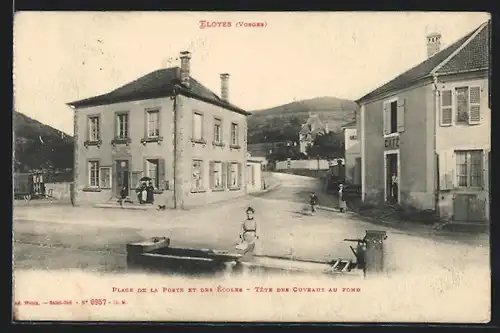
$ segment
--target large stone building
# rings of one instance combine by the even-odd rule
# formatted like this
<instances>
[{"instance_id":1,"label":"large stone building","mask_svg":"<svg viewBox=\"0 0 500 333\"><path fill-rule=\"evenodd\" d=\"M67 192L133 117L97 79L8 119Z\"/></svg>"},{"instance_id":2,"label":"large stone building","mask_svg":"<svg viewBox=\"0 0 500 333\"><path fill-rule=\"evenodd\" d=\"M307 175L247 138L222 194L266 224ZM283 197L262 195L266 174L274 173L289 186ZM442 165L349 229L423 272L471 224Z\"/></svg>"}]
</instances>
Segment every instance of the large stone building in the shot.
<instances>
[{"instance_id":1,"label":"large stone building","mask_svg":"<svg viewBox=\"0 0 500 333\"><path fill-rule=\"evenodd\" d=\"M489 184L491 145L491 111L489 103L489 76L491 23L487 22L445 49L440 50L440 36L435 34L427 37L429 58L358 100L361 107L357 130L361 138L362 192L364 201L378 203L394 203L419 209L434 210L443 218L464 222L483 222L489 219Z\"/></svg>"},{"instance_id":2,"label":"large stone building","mask_svg":"<svg viewBox=\"0 0 500 333\"><path fill-rule=\"evenodd\" d=\"M157 70L106 94L70 103L74 110L75 157L74 176L74 198L76 203L100 203L115 199L124 187L132 200L136 199L135 190L143 176L151 178L155 189L155 199L172 208L185 208L240 196L246 193L245 175L247 154L247 120L248 112L231 104L228 100L228 84L229 74L221 74L221 97L217 96L190 75L190 52L181 52L181 66Z\"/></svg>"}]
</instances>

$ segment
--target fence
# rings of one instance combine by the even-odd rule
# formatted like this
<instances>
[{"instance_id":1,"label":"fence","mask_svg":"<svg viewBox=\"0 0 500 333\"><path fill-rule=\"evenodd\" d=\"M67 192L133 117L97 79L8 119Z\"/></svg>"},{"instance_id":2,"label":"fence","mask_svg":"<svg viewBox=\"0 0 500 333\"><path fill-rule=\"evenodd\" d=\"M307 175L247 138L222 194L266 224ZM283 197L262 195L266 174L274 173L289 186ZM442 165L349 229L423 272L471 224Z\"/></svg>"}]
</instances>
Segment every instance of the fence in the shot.
<instances>
[{"instance_id":1,"label":"fence","mask_svg":"<svg viewBox=\"0 0 500 333\"><path fill-rule=\"evenodd\" d=\"M305 169L310 170L330 170L330 161L321 159L322 160L316 160L312 159L310 160L300 160L280 161L276 162L276 170L296 169L305 170Z\"/></svg>"}]
</instances>

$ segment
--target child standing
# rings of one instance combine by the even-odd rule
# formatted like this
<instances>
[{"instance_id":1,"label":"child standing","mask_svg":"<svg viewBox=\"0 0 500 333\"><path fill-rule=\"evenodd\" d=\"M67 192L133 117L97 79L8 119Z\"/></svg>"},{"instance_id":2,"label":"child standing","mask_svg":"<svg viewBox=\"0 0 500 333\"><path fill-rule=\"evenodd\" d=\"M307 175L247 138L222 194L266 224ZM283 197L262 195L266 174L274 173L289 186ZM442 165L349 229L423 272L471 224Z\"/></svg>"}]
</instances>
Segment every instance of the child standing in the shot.
<instances>
[{"instance_id":1,"label":"child standing","mask_svg":"<svg viewBox=\"0 0 500 333\"><path fill-rule=\"evenodd\" d=\"M311 207L311 211L312 213L316 212L316 206L318 205L319 201L318 197L316 196L315 192L311 192L310 199L309 197L309 202Z\"/></svg>"}]
</instances>

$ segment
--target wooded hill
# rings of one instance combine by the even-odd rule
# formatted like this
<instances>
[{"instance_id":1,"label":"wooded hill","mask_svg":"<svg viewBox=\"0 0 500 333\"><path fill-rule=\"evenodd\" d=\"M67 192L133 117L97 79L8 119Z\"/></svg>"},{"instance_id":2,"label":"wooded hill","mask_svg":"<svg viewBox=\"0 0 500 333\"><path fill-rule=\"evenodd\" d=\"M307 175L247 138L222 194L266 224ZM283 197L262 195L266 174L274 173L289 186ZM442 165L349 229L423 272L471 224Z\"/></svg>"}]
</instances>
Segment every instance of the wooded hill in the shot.
<instances>
[{"instance_id":1,"label":"wooded hill","mask_svg":"<svg viewBox=\"0 0 500 333\"><path fill-rule=\"evenodd\" d=\"M25 115L14 110L13 113L13 139L14 145L13 168L15 172L28 172L32 170L49 170L53 171L71 169L73 166L73 137L61 131L44 124Z\"/></svg>"},{"instance_id":2,"label":"wooded hill","mask_svg":"<svg viewBox=\"0 0 500 333\"><path fill-rule=\"evenodd\" d=\"M297 141L299 132L302 125L306 122L309 117L309 113L317 114L322 122L328 126L328 130L333 131L339 131L341 126L354 119L356 110L358 110L358 106L355 102L343 99L332 97L320 97L311 99L298 101L266 109L252 111L252 115L248 119L248 143L251 144L276 142L287 141Z\"/></svg>"}]
</instances>

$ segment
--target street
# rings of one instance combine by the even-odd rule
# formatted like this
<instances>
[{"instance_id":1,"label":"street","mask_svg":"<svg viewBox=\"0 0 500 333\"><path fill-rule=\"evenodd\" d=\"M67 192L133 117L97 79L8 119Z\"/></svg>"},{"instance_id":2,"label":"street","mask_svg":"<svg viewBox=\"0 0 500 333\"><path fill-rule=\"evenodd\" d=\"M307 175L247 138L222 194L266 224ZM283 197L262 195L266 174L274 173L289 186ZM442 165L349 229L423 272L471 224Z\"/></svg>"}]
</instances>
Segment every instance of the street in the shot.
<instances>
[{"instance_id":1,"label":"street","mask_svg":"<svg viewBox=\"0 0 500 333\"><path fill-rule=\"evenodd\" d=\"M422 287L427 298L437 292L445 303L472 294L476 295L469 305L485 307L489 291L489 249L487 236L470 239L465 239L414 234L361 221L354 215L328 211L319 211L312 217L304 212L307 196L311 190L319 190L317 180L289 175L280 175L281 186L270 192L224 203L211 205L192 211L138 211L114 209L104 209L64 206L16 207L14 211L14 257L15 273L29 270L44 271L80 271L99 274L124 272L126 268L125 244L154 236L170 236L172 246L183 246L195 248L209 248L233 251L238 238L240 224L245 217L245 208L250 205L255 209L260 238L258 253L279 256L290 256L303 259L328 260L339 258L352 258L352 254L344 238L362 238L366 229L386 230L388 235L386 242L386 275L390 285L377 283L380 287L384 286L387 299L398 299L403 292ZM39 279L43 277L43 273L36 273ZM442 311L435 314L445 316ZM362 285L357 281L354 286Z\"/></svg>"},{"instance_id":2,"label":"street","mask_svg":"<svg viewBox=\"0 0 500 333\"><path fill-rule=\"evenodd\" d=\"M79 268L95 271L120 271L125 269L125 244L154 236L166 236L171 238L172 245L227 250L232 251L238 236L240 224L245 217L245 208L250 205L256 210L260 239L259 253L271 255L323 260L352 255L347 243L343 242L344 238L362 238L366 229L386 230L389 235L386 246L389 270L411 270L418 266L414 260L420 260L427 265L432 264L443 267L451 264L450 260L460 260L463 265L476 264L483 267L488 267L488 240L486 236L450 239L411 234L407 232L362 221L351 215L328 211L318 211L313 217L304 212L310 190L320 191L317 179L282 174L280 179L282 186L265 194L213 205L189 212L181 211L136 211L64 206L16 207L14 211L14 248L16 268L64 269ZM418 256L414 249L425 249Z\"/></svg>"}]
</instances>

